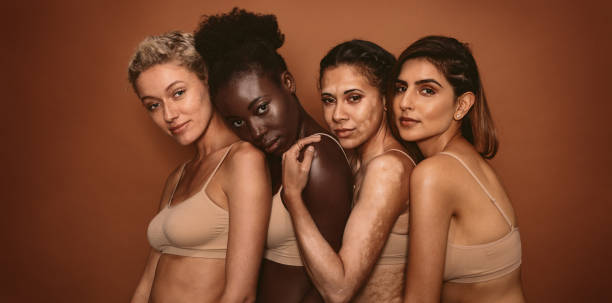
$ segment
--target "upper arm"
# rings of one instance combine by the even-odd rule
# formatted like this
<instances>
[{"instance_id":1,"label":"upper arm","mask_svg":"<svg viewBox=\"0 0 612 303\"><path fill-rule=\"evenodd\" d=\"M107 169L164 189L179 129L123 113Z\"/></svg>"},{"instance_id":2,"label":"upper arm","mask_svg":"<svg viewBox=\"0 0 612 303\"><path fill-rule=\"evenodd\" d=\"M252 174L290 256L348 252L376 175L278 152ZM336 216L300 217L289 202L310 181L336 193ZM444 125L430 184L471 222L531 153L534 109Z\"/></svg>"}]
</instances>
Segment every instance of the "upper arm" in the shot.
<instances>
[{"instance_id":1,"label":"upper arm","mask_svg":"<svg viewBox=\"0 0 612 303\"><path fill-rule=\"evenodd\" d=\"M341 245L342 236L346 222L351 210L352 200L352 192L353 180L351 170L340 147L332 140L322 135L321 141L314 144L315 148L315 155L312 162L308 182L302 193L302 197L305 205L317 226L321 234L335 251L338 251Z\"/></svg>"},{"instance_id":2,"label":"upper arm","mask_svg":"<svg viewBox=\"0 0 612 303\"><path fill-rule=\"evenodd\" d=\"M378 259L391 230L400 214L406 209L409 191L409 177L413 163L403 163L400 155L390 154L384 154L370 161L364 169L364 176L359 195L349 218L345 231L342 247L339 254L344 264L346 277L352 277L360 285L365 279Z\"/></svg>"},{"instance_id":3,"label":"upper arm","mask_svg":"<svg viewBox=\"0 0 612 303\"><path fill-rule=\"evenodd\" d=\"M262 257L270 213L271 197L271 191L270 180L264 154L248 143L242 142L235 146L228 168L229 172L224 181L224 190L228 198L229 220L229 227L228 246L226 260L226 290L227 294L239 296L246 295L254 295L256 286L259 267Z\"/></svg>"},{"instance_id":4,"label":"upper arm","mask_svg":"<svg viewBox=\"0 0 612 303\"><path fill-rule=\"evenodd\" d=\"M452 195L452 182L439 159L433 158L422 162L415 168L411 177L410 188L410 241L406 282L406 302L417 299L421 302L439 302L442 284L449 226L454 210Z\"/></svg>"}]
</instances>

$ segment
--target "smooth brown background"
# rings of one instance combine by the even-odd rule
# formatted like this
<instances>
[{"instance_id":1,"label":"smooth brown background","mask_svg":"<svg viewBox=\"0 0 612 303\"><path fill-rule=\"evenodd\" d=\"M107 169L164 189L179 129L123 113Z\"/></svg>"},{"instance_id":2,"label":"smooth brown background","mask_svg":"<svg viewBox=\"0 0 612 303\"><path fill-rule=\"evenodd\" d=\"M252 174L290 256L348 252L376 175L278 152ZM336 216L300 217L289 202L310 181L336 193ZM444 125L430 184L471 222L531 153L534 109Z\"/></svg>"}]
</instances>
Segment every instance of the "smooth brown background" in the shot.
<instances>
[{"instance_id":1,"label":"smooth brown background","mask_svg":"<svg viewBox=\"0 0 612 303\"><path fill-rule=\"evenodd\" d=\"M147 35L175 29L193 31L201 14L224 12L237 4L251 10L276 14L287 41L281 50L298 82L298 94L307 110L322 122L316 87L318 60L335 44L354 37L375 41L397 55L417 38L430 34L446 34L470 42L479 64L502 145L493 163L509 190L519 217L523 244L523 272L525 292L530 302L610 302L612 229L608 223L610 203L611 78L611 5L587 1L506 1L495 4L485 1L311 1L307 4L288 1L254 1L215 3L208 1L59 1L14 1L2 4L2 72L1 147L2 167L1 255L0 302L126 302L140 276L149 247L144 233L149 220L154 216L164 179L171 169L190 155L190 149L181 148L152 124L126 81L126 65L138 42Z\"/></svg>"}]
</instances>

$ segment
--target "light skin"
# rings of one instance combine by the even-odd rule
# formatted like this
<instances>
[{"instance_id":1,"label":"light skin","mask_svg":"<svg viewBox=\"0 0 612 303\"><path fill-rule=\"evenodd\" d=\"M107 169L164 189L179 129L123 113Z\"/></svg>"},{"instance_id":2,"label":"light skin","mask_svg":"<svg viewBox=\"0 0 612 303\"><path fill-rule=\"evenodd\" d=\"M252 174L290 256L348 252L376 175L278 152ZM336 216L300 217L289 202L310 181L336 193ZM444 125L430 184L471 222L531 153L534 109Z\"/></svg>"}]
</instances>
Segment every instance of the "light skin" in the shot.
<instances>
[{"instance_id":1,"label":"light skin","mask_svg":"<svg viewBox=\"0 0 612 303\"><path fill-rule=\"evenodd\" d=\"M304 205L301 196L310 169L313 150L309 146L305 151L303 161L299 159L300 151L307 145L320 139L319 137L310 137L301 140L285 153L283 160L283 184L285 191L285 202L291 215L305 263L314 284L327 302L399 302L402 296L404 264L376 265L385 243L392 229L399 233L407 234L407 221L396 225L399 216L407 212L409 178L413 165L410 159L401 153L388 150L393 149L403 150L401 144L392 137L385 118L385 101L381 94L355 66L342 65L327 69L322 77L321 92L325 120L344 148L355 150L358 157L355 166L355 179L354 206L346 226L340 252L335 252L320 234Z\"/></svg>"},{"instance_id":2,"label":"light skin","mask_svg":"<svg viewBox=\"0 0 612 303\"><path fill-rule=\"evenodd\" d=\"M217 107L228 123L241 139L250 142L267 153L272 183L272 192L276 194L280 190L282 174L280 161L283 153L299 139L316 133L327 132L302 109L294 94L296 89L294 79L288 71L283 72L277 80L253 71L237 75L227 83L220 87L215 98ZM350 211L352 179L350 168L337 144L330 139L326 138L314 144L315 152L309 181L303 192L304 204L312 216L311 220L319 226L322 237L331 244L332 249L339 249L346 220ZM320 302L320 297L310 281L304 267L285 265L264 259L258 287L258 302Z\"/></svg>"},{"instance_id":3,"label":"light skin","mask_svg":"<svg viewBox=\"0 0 612 303\"><path fill-rule=\"evenodd\" d=\"M271 192L264 154L246 142L240 142L219 117L211 104L206 85L191 71L175 62L169 62L152 66L140 74L136 81L136 91L143 105L156 125L182 145L192 145L196 154L187 164L181 178L181 170L177 169L169 176L161 199L160 210L183 203L200 191L229 146L234 145L204 191L211 201L229 213L229 232L226 259L199 258L165 254L152 249L145 270L131 302L254 302L258 271L262 257L270 206ZM170 195L178 181L177 189L170 201Z\"/></svg>"},{"instance_id":4,"label":"light skin","mask_svg":"<svg viewBox=\"0 0 612 303\"><path fill-rule=\"evenodd\" d=\"M471 283L455 283L443 281L444 265L449 234L453 244L474 245L492 242L508 234L509 226L468 171L455 159L438 153L443 151L453 153L466 162L511 220L516 227L516 219L511 203L494 171L475 149L461 134L460 128L462 120L476 101L472 91L455 97L452 86L435 66L425 59L411 59L404 63L395 84L395 95L393 107L400 136L407 141L415 141L426 158L414 169L410 184L410 243L406 277L405 302L524 302L520 279L520 268L504 276L490 281Z\"/></svg>"}]
</instances>

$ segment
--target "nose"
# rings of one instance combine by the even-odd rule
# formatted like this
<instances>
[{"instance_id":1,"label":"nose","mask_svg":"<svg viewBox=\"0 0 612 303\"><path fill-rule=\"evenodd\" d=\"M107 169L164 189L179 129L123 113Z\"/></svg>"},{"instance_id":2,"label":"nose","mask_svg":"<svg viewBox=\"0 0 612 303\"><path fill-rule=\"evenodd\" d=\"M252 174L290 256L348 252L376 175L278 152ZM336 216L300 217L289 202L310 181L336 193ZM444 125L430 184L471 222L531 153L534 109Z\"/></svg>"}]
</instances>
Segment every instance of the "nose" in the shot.
<instances>
[{"instance_id":1,"label":"nose","mask_svg":"<svg viewBox=\"0 0 612 303\"><path fill-rule=\"evenodd\" d=\"M262 121L252 120L254 121L250 121L249 126L251 137L252 138L254 143L258 144L262 143L262 140L267 131L267 129Z\"/></svg>"},{"instance_id":2,"label":"nose","mask_svg":"<svg viewBox=\"0 0 612 303\"><path fill-rule=\"evenodd\" d=\"M345 111L344 104L343 106L342 102L336 102L336 103L333 110L332 116L332 120L337 123L348 119L348 117Z\"/></svg>"},{"instance_id":3,"label":"nose","mask_svg":"<svg viewBox=\"0 0 612 303\"><path fill-rule=\"evenodd\" d=\"M175 120L178 116L179 111L178 110L175 104L171 101L167 102L163 102L163 114L164 120L168 123L170 123Z\"/></svg>"},{"instance_id":4,"label":"nose","mask_svg":"<svg viewBox=\"0 0 612 303\"><path fill-rule=\"evenodd\" d=\"M393 101L398 102L399 102L399 107L401 111L411 110L414 109L414 100L409 91L406 91L405 93L399 96Z\"/></svg>"}]
</instances>

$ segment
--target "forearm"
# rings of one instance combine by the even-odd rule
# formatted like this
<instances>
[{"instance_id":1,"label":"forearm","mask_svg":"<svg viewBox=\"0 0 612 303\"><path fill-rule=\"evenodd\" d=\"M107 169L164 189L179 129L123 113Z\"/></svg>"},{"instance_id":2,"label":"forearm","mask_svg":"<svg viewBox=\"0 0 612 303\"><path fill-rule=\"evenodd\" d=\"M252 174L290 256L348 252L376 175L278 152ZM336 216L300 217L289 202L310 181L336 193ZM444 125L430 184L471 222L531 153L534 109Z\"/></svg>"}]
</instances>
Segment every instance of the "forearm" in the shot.
<instances>
[{"instance_id":1,"label":"forearm","mask_svg":"<svg viewBox=\"0 0 612 303\"><path fill-rule=\"evenodd\" d=\"M151 251L149 255L145 269L141 278L135 290L132 298L130 302L133 303L144 303L149 302L149 299L154 279L157 263L160 257L160 253L155 251Z\"/></svg>"},{"instance_id":2,"label":"forearm","mask_svg":"<svg viewBox=\"0 0 612 303\"><path fill-rule=\"evenodd\" d=\"M306 268L315 286L324 298L326 302L339 302L348 301L351 296L353 287L351 287L350 282L347 277L343 261L339 254L335 252L319 231L316 224L313 219L299 194L291 194L284 197L291 200L287 204L292 220L302 257Z\"/></svg>"}]
</instances>

